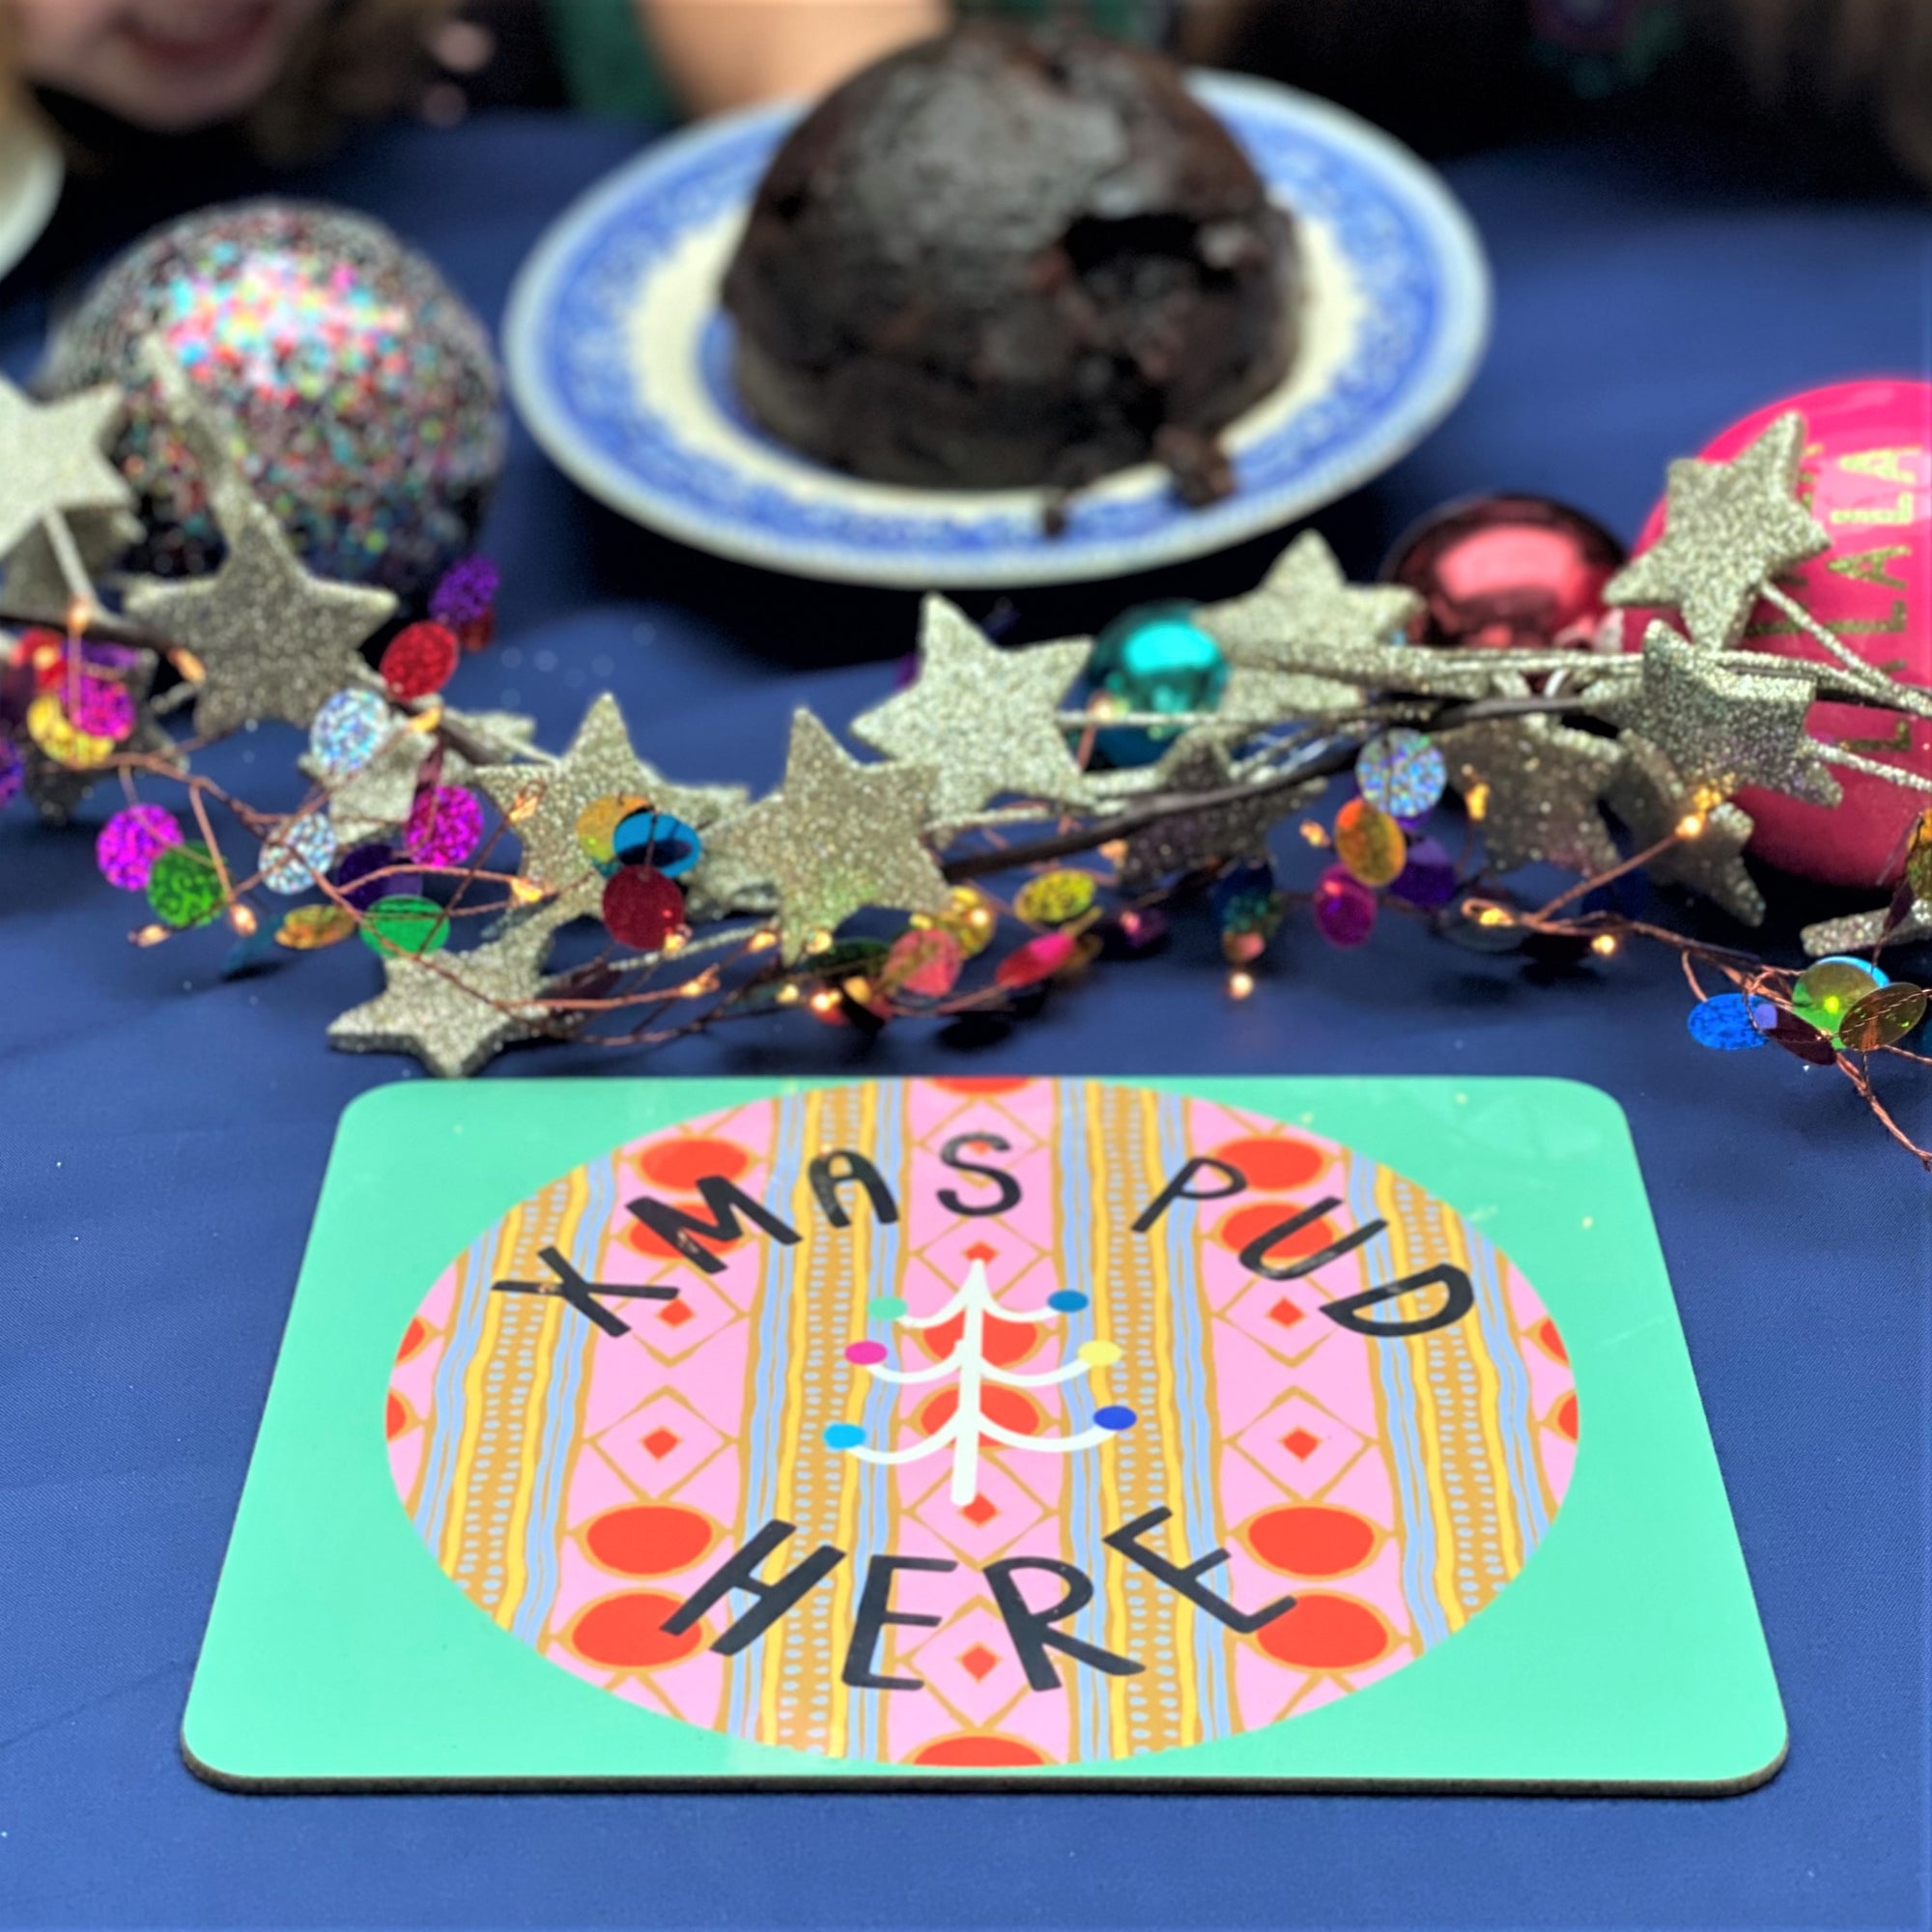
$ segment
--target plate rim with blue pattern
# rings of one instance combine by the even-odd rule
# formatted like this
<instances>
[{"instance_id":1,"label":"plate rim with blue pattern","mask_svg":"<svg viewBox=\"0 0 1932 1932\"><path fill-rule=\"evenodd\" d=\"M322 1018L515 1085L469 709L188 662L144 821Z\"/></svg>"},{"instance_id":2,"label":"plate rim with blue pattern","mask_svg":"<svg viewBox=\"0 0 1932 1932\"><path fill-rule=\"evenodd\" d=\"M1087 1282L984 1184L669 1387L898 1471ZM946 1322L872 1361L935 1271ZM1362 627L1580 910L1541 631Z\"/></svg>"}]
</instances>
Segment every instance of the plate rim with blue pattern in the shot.
<instances>
[{"instance_id":1,"label":"plate rim with blue pattern","mask_svg":"<svg viewBox=\"0 0 1932 1932\"><path fill-rule=\"evenodd\" d=\"M962 492L892 489L835 471L788 449L750 421L729 391L727 330L715 292L721 242L741 217L769 157L807 108L787 101L706 122L656 143L587 190L546 231L518 274L507 312L503 347L512 394L538 443L583 490L638 523L715 554L803 577L894 587L999 588L1108 579L1206 555L1301 519L1385 472L1439 424L1471 384L1490 338L1490 270L1474 224L1440 177L1391 136L1329 101L1250 76L1196 71L1189 83L1244 144L1272 191L1301 221L1311 314L1322 303L1334 348L1317 375L1301 355L1283 386L1227 433L1238 479L1233 496L1202 510L1185 507L1156 466L1143 465L1072 498L1063 533L1043 529L1044 491ZM638 317L670 316L641 334Z\"/></svg>"}]
</instances>

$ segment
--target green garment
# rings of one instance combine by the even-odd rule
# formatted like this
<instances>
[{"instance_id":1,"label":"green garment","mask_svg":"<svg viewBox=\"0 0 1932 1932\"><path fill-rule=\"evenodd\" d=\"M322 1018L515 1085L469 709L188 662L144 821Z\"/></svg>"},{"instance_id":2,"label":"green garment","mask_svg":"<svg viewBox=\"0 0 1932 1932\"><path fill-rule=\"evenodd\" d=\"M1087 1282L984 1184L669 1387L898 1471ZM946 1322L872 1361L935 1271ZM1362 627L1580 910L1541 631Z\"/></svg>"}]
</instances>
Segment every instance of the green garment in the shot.
<instances>
[{"instance_id":1,"label":"green garment","mask_svg":"<svg viewBox=\"0 0 1932 1932\"><path fill-rule=\"evenodd\" d=\"M554 43L574 101L582 110L601 116L668 122L682 117L674 92L652 56L633 0L545 0ZM1082 0L1081 11L1098 30L1124 39L1146 40L1153 36L1153 23L1165 11L1159 0ZM1037 18L1064 9L1064 0L960 0L960 11Z\"/></svg>"}]
</instances>

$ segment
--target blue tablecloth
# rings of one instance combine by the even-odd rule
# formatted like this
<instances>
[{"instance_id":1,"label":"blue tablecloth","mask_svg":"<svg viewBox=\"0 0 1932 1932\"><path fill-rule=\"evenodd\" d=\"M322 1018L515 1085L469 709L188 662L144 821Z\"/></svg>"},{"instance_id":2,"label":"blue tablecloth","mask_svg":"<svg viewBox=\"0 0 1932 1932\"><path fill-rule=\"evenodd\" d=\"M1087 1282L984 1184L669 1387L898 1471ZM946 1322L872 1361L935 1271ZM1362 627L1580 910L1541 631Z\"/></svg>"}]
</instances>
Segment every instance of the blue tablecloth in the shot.
<instances>
[{"instance_id":1,"label":"blue tablecloth","mask_svg":"<svg viewBox=\"0 0 1932 1932\"><path fill-rule=\"evenodd\" d=\"M1401 926L1348 961L1293 935L1261 996L1229 1006L1205 937L1104 975L975 1058L976 1071L1546 1073L1596 1082L1630 1112L1790 1714L1791 1762L1759 1793L1715 1802L1213 1797L698 1796L240 1799L200 1785L178 1761L176 1731L337 1112L412 1065L327 1051L326 1020L373 988L374 963L353 946L268 977L221 983L216 939L147 954L126 945L133 905L93 876L87 830L43 834L15 807L0 832L0 1921L8 1925L1293 1926L1916 1926L1928 1924L1928 1426L1932 1426L1932 1225L1926 1178L1887 1145L1841 1082L1773 1052L1719 1061L1688 1040L1676 969L1660 956L1534 984L1515 962L1473 959ZM1449 171L1485 231L1499 274L1499 337L1484 377L1447 428L1387 478L1321 521L1358 576L1407 519L1445 497L1496 485L1562 494L1631 532L1654 497L1663 462L1752 406L1824 380L1926 367L1928 225L1921 207L1783 201L1681 148L1648 157L1548 146L1464 160ZM457 700L525 705L555 744L598 687L622 695L641 749L679 777L776 778L789 708L807 699L839 722L891 681L883 660L909 647L912 600L764 579L641 535L576 496L520 434L485 542L507 568L501 648L460 672ZM388 217L495 319L519 258L569 197L627 153L635 135L534 118L379 136L300 184ZM642 1064L579 1050L510 1055L492 1075L939 1069L962 1061L915 1025L865 1051L849 1033L760 1021ZM1089 628L1144 589L1219 596L1254 582L1272 548L1263 544L1151 582L1027 596L1016 636ZM16 376L32 361L62 258L55 245L0 292L0 351ZM270 730L220 753L238 780L285 769L294 741ZM190 190L164 181L99 220L100 242ZM1671 1590L1668 1575L1632 1575L1628 1615ZM1924 1091L1903 1110L1923 1139L1932 1126Z\"/></svg>"}]
</instances>

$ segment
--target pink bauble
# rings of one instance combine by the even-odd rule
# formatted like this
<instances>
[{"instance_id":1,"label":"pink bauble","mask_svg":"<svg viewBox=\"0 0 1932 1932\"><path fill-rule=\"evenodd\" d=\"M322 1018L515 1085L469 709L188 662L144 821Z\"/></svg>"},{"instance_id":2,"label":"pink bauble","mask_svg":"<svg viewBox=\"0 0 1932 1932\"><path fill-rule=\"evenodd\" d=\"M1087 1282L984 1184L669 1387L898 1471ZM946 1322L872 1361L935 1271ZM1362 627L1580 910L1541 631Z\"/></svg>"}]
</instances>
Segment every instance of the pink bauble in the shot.
<instances>
[{"instance_id":1,"label":"pink bauble","mask_svg":"<svg viewBox=\"0 0 1932 1932\"><path fill-rule=\"evenodd\" d=\"M1833 537L1833 549L1782 580L1787 589L1860 656L1916 685L1932 685L1932 383L1885 380L1836 384L1779 401L1733 425L1700 452L1709 461L1734 458L1785 411L1799 410L1808 424L1804 472L1813 513ZM1897 881L1910 831L1927 796L1860 773L1837 771L1845 795L1836 809L1811 805L1778 793L1746 789L1736 801L1755 820L1752 854L1800 876L1833 884L1880 889ZM1810 735L1932 777L1932 724L1852 704L1820 701L1808 714ZM1760 604L1750 618L1746 644L1784 656L1823 659L1826 652L1769 605ZM1635 548L1640 554L1660 535L1665 518L1662 504L1652 514ZM1626 647L1635 648L1651 612L1634 612L1625 628Z\"/></svg>"}]
</instances>

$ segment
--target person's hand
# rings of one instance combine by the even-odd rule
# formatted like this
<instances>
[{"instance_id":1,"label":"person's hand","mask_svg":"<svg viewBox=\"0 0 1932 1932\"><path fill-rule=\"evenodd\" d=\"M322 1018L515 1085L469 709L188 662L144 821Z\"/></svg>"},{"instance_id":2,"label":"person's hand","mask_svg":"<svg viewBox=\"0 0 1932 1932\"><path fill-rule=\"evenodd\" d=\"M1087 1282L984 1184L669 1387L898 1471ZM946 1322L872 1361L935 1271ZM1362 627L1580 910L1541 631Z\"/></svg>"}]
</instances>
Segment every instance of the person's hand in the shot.
<instances>
[{"instance_id":1,"label":"person's hand","mask_svg":"<svg viewBox=\"0 0 1932 1932\"><path fill-rule=\"evenodd\" d=\"M634 0L652 44L689 110L699 115L786 96L817 97L869 63L904 45L943 31L950 21L945 0Z\"/></svg>"}]
</instances>

